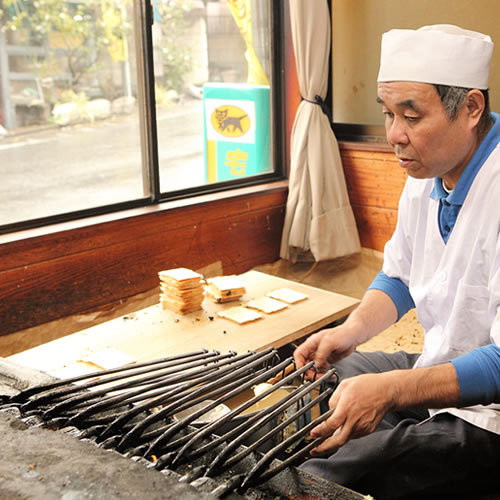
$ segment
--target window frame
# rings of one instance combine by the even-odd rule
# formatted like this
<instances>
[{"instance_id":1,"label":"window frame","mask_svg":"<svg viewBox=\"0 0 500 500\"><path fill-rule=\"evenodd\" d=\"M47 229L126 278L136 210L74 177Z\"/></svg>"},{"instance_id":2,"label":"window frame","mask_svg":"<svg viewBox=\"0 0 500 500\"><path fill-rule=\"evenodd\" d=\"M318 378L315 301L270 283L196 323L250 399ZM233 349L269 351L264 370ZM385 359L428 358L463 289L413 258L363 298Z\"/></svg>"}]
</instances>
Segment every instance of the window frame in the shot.
<instances>
[{"instance_id":1,"label":"window frame","mask_svg":"<svg viewBox=\"0 0 500 500\"><path fill-rule=\"evenodd\" d=\"M160 176L156 114L155 87L152 32L153 18L153 6L149 0L134 0L134 17L136 44L137 82L137 101L139 109L139 127L141 138L141 150L143 189L146 194L143 198L132 199L122 202L1 225L0 234L5 234L105 215L114 213L118 216L128 217L127 212L140 208L146 208L159 204L166 204L167 210L168 202L184 200L189 204L196 203L196 198L200 196L219 193L230 194L225 192L254 186L265 185L273 182L286 180L285 121L284 46L284 9L281 2L271 1L271 19L270 46L272 54L272 68L270 77L271 113L271 155L274 168L273 172L230 181L220 182L164 193L160 189Z\"/></svg>"}]
</instances>

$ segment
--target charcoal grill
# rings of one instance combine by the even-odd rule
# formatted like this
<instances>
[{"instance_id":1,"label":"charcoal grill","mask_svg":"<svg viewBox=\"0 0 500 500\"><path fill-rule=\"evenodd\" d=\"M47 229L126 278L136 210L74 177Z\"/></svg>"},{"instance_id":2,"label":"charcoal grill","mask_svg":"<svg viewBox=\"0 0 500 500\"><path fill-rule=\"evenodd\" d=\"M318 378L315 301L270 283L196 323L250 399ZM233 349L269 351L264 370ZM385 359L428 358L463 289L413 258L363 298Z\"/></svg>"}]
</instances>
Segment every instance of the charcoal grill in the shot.
<instances>
[{"instance_id":1,"label":"charcoal grill","mask_svg":"<svg viewBox=\"0 0 500 500\"><path fill-rule=\"evenodd\" d=\"M194 486L201 492L217 497L274 498L323 498L356 499L362 496L296 468L321 440L308 438L309 431L329 416L330 412L319 415L319 403L327 399L335 388L337 377L334 369L312 381L305 380L304 374L315 367L312 362L296 370L291 356L281 361L276 350L271 348L264 351L241 354L202 350L38 385L11 396L1 397L0 412L12 414L30 425L59 430L100 447L115 451L148 468ZM253 408L286 387L286 395L258 410ZM275 384L266 384L261 392L241 400L241 396L259 384L265 383L274 377Z\"/></svg>"}]
</instances>

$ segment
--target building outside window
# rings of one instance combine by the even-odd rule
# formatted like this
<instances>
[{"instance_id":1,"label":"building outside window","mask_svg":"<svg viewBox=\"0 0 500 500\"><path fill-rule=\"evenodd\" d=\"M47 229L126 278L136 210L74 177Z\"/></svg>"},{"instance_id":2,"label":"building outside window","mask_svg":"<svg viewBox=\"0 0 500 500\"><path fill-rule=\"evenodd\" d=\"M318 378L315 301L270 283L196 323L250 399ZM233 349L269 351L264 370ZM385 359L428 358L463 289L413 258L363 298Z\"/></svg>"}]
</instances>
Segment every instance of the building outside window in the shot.
<instances>
[{"instance_id":1,"label":"building outside window","mask_svg":"<svg viewBox=\"0 0 500 500\"><path fill-rule=\"evenodd\" d=\"M90 214L143 205L271 178L279 175L274 148L278 105L276 75L280 62L274 37L282 15L272 0L156 0L151 4L139 0L0 0L0 230L5 231Z\"/></svg>"}]
</instances>

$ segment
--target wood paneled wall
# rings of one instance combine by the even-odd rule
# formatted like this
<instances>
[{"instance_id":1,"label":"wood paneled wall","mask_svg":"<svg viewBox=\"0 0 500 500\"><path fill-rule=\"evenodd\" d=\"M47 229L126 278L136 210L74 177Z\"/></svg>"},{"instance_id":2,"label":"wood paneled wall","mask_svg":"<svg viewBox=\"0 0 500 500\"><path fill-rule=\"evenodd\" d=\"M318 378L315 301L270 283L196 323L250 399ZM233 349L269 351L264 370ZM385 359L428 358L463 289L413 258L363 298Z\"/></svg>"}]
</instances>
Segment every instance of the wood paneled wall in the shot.
<instances>
[{"instance_id":1,"label":"wood paneled wall","mask_svg":"<svg viewBox=\"0 0 500 500\"><path fill-rule=\"evenodd\" d=\"M80 313L155 288L158 284L158 270L182 266L197 269L220 260L225 274L242 273L257 265L274 261L278 258L288 186L282 181L277 186L251 193L174 209L159 210L134 216L7 242L0 236L0 331L3 335L76 313Z\"/></svg>"},{"instance_id":2,"label":"wood paneled wall","mask_svg":"<svg viewBox=\"0 0 500 500\"><path fill-rule=\"evenodd\" d=\"M390 151L371 151L365 148L359 149L360 145L350 144L341 144L341 154L349 196L356 220L362 247L383 251L384 245L391 236L395 228L397 217L398 202L407 177L406 173L399 166L394 154Z\"/></svg>"}]
</instances>

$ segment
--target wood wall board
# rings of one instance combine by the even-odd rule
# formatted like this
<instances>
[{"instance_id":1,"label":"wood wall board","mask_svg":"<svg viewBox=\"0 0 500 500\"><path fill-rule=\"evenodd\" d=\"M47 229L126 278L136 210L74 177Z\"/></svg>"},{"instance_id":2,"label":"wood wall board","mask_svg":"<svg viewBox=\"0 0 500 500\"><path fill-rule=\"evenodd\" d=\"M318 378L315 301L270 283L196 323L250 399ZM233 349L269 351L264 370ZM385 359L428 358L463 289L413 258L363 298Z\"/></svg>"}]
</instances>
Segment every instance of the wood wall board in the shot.
<instances>
[{"instance_id":1,"label":"wood wall board","mask_svg":"<svg viewBox=\"0 0 500 500\"><path fill-rule=\"evenodd\" d=\"M384 208L397 209L400 196L404 187L406 181L407 175L399 166L397 161L387 159L385 154L379 153L356 156L348 154L343 154L342 158L347 187L351 203L357 205Z\"/></svg>"},{"instance_id":2,"label":"wood wall board","mask_svg":"<svg viewBox=\"0 0 500 500\"><path fill-rule=\"evenodd\" d=\"M269 347L277 348L313 332L350 313L360 301L356 299L255 271L249 271L241 276L247 290L243 300L256 298L273 289L287 287L309 295L306 300L289 306L286 310L267 315L255 322L242 325L217 317L217 311L233 307L236 303L216 304L205 298L202 311L182 316L167 310L162 310L158 304L135 313L133 319L128 316L113 320L36 347L9 357L12 361L41 370L50 372L75 363L87 355L110 347L135 357L139 362L205 348L210 350L215 349L225 352L232 350L241 353L251 350L260 351Z\"/></svg>"},{"instance_id":3,"label":"wood wall board","mask_svg":"<svg viewBox=\"0 0 500 500\"><path fill-rule=\"evenodd\" d=\"M283 191L279 198L273 192L268 198L268 204L263 200L242 200L238 203L204 205L195 210L164 212L160 215L142 217L140 221L120 221L95 230L95 237L100 240L103 229L112 229L107 236L107 245L93 245L79 235L74 238L67 234L74 252L60 256L60 249L55 249L53 259L48 244L40 261L0 272L0 336L70 315L81 312L152 289L157 285L157 271L180 266L199 268L218 260L222 261L224 273L241 273L257 265L272 262L278 258L287 192ZM78 252L78 241L82 241L82 250ZM28 251L21 247L20 253Z\"/></svg>"},{"instance_id":4,"label":"wood wall board","mask_svg":"<svg viewBox=\"0 0 500 500\"><path fill-rule=\"evenodd\" d=\"M28 237L2 244L0 235L0 271L66 256L88 250L104 247L121 242L130 241L163 231L191 225L196 225L207 218L214 220L252 212L271 207L281 207L286 199L287 187L282 186L278 188L271 188L264 194L258 193L171 209L160 210L133 217L124 217L113 221L93 224L73 229L68 229L36 237ZM25 232L29 236L30 230Z\"/></svg>"},{"instance_id":5,"label":"wood wall board","mask_svg":"<svg viewBox=\"0 0 500 500\"><path fill-rule=\"evenodd\" d=\"M384 250L385 243L389 240L396 226L397 218L397 210L375 207L371 207L356 205L352 206L360 237L362 247L382 251Z\"/></svg>"}]
</instances>

